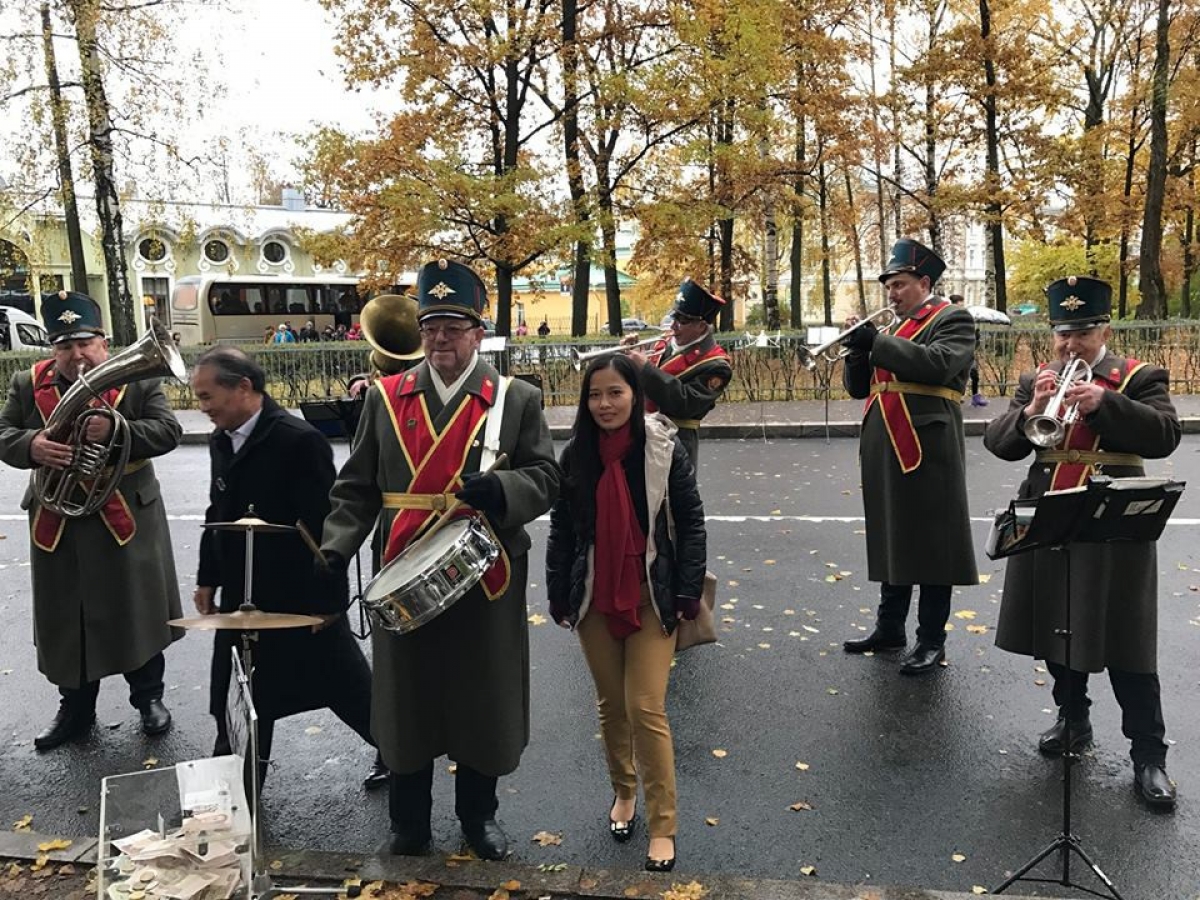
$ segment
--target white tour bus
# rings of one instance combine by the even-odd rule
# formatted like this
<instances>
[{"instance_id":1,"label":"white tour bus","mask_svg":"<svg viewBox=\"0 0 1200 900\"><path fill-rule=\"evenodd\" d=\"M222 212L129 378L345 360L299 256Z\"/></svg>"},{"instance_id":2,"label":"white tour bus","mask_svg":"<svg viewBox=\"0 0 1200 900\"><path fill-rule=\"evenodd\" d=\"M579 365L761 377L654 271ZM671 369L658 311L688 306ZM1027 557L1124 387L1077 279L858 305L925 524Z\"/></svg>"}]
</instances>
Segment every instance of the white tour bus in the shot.
<instances>
[{"instance_id":1,"label":"white tour bus","mask_svg":"<svg viewBox=\"0 0 1200 900\"><path fill-rule=\"evenodd\" d=\"M297 332L311 319L319 334L328 326L343 324L348 328L358 321L358 313L367 298L358 292L358 278L333 276L301 277L207 275L182 277L176 282L171 298L170 329L179 334L181 344L190 345L220 342L264 342L265 331L287 321Z\"/></svg>"}]
</instances>

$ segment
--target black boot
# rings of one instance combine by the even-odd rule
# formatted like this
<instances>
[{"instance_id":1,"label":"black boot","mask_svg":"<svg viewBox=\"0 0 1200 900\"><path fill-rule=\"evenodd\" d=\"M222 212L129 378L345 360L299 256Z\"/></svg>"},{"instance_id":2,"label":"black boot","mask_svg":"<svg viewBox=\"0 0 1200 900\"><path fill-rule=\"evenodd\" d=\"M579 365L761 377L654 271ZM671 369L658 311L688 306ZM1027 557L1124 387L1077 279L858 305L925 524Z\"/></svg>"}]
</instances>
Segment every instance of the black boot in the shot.
<instances>
[{"instance_id":1,"label":"black boot","mask_svg":"<svg viewBox=\"0 0 1200 900\"><path fill-rule=\"evenodd\" d=\"M918 642L911 652L902 661L900 667L900 674L913 676L927 674L936 670L945 659L945 653L944 646Z\"/></svg>"},{"instance_id":2,"label":"black boot","mask_svg":"<svg viewBox=\"0 0 1200 900\"><path fill-rule=\"evenodd\" d=\"M1066 745L1067 715L1060 710L1058 718L1054 724L1040 736L1038 745L1039 751L1048 756L1058 756L1062 754ZM1080 753L1093 739L1093 730L1089 716L1085 713L1082 717L1070 719L1071 737L1071 753Z\"/></svg>"},{"instance_id":3,"label":"black boot","mask_svg":"<svg viewBox=\"0 0 1200 900\"><path fill-rule=\"evenodd\" d=\"M369 790L373 790L386 785L389 779L389 771L383 761L381 755L377 752L375 759L368 773L363 782L364 787Z\"/></svg>"},{"instance_id":4,"label":"black boot","mask_svg":"<svg viewBox=\"0 0 1200 900\"><path fill-rule=\"evenodd\" d=\"M885 631L878 626L866 637L844 640L843 647L846 653L859 653L898 650L906 646L906 639L903 632L896 634Z\"/></svg>"},{"instance_id":5,"label":"black boot","mask_svg":"<svg viewBox=\"0 0 1200 900\"><path fill-rule=\"evenodd\" d=\"M95 720L95 709L62 701L54 718L48 727L34 738L35 748L40 751L50 750L83 735L89 731Z\"/></svg>"},{"instance_id":6,"label":"black boot","mask_svg":"<svg viewBox=\"0 0 1200 900\"><path fill-rule=\"evenodd\" d=\"M411 773L389 772L389 811L392 835L388 847L390 853L398 855L420 855L427 850L431 841L432 782L433 766L431 761L418 771Z\"/></svg>"},{"instance_id":7,"label":"black boot","mask_svg":"<svg viewBox=\"0 0 1200 900\"><path fill-rule=\"evenodd\" d=\"M147 701L140 709L142 729L145 734L151 736L163 734L172 726L172 715L160 699Z\"/></svg>"},{"instance_id":8,"label":"black boot","mask_svg":"<svg viewBox=\"0 0 1200 900\"><path fill-rule=\"evenodd\" d=\"M1155 810L1169 810L1175 807L1177 796L1176 786L1167 775L1164 765L1154 764L1135 764L1135 787L1145 803Z\"/></svg>"},{"instance_id":9,"label":"black boot","mask_svg":"<svg viewBox=\"0 0 1200 900\"><path fill-rule=\"evenodd\" d=\"M470 847L480 859L496 861L503 860L508 854L508 842L505 833L494 819L486 819L481 821L465 821L461 823L463 833Z\"/></svg>"}]
</instances>

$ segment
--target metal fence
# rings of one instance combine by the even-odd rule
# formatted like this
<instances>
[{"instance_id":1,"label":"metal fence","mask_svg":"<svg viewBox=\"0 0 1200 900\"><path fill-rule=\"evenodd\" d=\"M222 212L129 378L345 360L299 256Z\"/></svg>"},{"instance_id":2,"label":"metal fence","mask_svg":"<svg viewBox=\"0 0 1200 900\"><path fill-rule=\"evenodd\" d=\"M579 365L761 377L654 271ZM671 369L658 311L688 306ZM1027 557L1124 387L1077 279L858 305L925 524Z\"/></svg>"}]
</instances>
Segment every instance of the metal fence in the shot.
<instances>
[{"instance_id":1,"label":"metal fence","mask_svg":"<svg viewBox=\"0 0 1200 900\"><path fill-rule=\"evenodd\" d=\"M797 349L804 341L799 335L751 338L721 334L718 339L731 355L735 375L725 394L725 401L780 401L824 398L827 388L834 399L843 397L840 366L822 365L813 373L800 366ZM344 396L350 377L367 369L369 346L360 342L331 342L276 347L257 345L243 347L267 370L269 392L285 407L296 407L301 401ZM1169 369L1173 393L1200 393L1200 321L1117 324L1110 347L1116 353ZM506 374L539 376L547 405L576 405L581 379L572 362L572 350L596 349L605 343L521 340L511 341L503 352L487 355ZM984 326L977 358L983 392L1005 396L1014 389L1018 375L1051 358L1053 342L1048 327L1011 328ZM28 368L39 357L27 354L0 353L0 377L8 381L14 371ZM187 385L168 383L164 387L177 410L196 407ZM182 348L189 366L204 348Z\"/></svg>"}]
</instances>

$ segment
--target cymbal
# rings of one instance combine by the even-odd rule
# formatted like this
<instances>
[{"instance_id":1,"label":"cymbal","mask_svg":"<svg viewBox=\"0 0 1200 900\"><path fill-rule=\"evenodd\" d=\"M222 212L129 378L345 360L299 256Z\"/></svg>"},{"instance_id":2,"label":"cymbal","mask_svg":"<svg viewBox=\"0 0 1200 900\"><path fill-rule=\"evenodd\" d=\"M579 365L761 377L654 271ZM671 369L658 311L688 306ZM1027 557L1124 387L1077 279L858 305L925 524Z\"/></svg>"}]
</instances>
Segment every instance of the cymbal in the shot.
<instances>
[{"instance_id":1,"label":"cymbal","mask_svg":"<svg viewBox=\"0 0 1200 900\"><path fill-rule=\"evenodd\" d=\"M167 624L190 630L210 631L221 630L239 630L244 631L282 629L306 627L322 623L322 619L308 615L266 612L261 610L231 612L188 618L171 619Z\"/></svg>"},{"instance_id":2,"label":"cymbal","mask_svg":"<svg viewBox=\"0 0 1200 900\"><path fill-rule=\"evenodd\" d=\"M254 516L246 516L230 522L222 522L204 523L203 528L213 530L236 531L253 531L263 533L278 533L297 532L296 526L290 525L269 523Z\"/></svg>"}]
</instances>

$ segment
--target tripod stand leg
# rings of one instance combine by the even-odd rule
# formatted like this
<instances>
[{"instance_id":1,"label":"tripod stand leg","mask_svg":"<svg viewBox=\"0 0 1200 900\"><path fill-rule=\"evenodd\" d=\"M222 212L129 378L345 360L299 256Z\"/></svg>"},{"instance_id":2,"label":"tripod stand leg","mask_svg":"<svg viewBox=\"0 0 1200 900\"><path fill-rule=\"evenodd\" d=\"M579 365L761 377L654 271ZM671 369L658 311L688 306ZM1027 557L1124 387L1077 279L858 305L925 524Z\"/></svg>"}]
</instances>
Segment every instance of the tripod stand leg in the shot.
<instances>
[{"instance_id":1,"label":"tripod stand leg","mask_svg":"<svg viewBox=\"0 0 1200 900\"><path fill-rule=\"evenodd\" d=\"M1069 838L1060 834L1046 847L997 887L990 892L994 894L1000 894L1017 881L1022 880L1023 876L1055 852L1070 844Z\"/></svg>"},{"instance_id":2,"label":"tripod stand leg","mask_svg":"<svg viewBox=\"0 0 1200 900\"><path fill-rule=\"evenodd\" d=\"M1077 841L1071 841L1069 844L1070 849L1076 853L1111 893L1116 900L1125 900L1118 891L1113 883L1094 860L1084 851Z\"/></svg>"}]
</instances>

